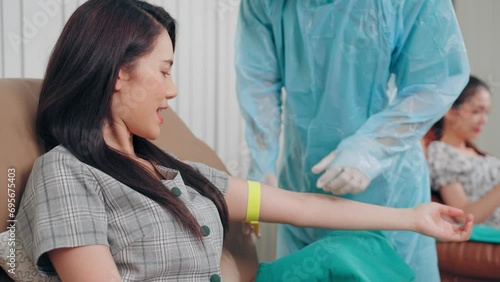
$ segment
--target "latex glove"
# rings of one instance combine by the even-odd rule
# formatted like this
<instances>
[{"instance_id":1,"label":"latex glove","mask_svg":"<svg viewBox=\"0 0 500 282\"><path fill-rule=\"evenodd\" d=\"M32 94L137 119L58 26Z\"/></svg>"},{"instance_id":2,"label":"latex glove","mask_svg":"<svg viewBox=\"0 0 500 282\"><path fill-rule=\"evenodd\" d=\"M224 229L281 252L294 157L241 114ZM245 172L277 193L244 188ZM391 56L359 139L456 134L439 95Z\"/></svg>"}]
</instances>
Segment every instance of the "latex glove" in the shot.
<instances>
[{"instance_id":1,"label":"latex glove","mask_svg":"<svg viewBox=\"0 0 500 282\"><path fill-rule=\"evenodd\" d=\"M278 187L277 179L276 175L272 174L273 173L269 173L265 175L263 182L264 183L271 186L276 187Z\"/></svg>"},{"instance_id":2,"label":"latex glove","mask_svg":"<svg viewBox=\"0 0 500 282\"><path fill-rule=\"evenodd\" d=\"M316 186L319 188L337 195L350 194L354 194L362 192L367 188L370 182L369 178L362 172L358 169L353 167L331 166L330 165L335 158L337 152L333 151L319 162L312 168L312 172L316 174L324 172L318 180Z\"/></svg>"}]
</instances>

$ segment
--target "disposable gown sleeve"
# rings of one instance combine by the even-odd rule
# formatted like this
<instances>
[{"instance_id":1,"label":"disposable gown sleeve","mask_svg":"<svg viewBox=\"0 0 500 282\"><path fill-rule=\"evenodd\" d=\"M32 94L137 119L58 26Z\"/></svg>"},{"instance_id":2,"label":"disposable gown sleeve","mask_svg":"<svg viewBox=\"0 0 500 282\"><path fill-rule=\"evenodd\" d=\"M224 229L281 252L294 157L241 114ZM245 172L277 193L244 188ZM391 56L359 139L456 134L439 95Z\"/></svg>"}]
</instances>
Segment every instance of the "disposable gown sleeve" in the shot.
<instances>
[{"instance_id":1,"label":"disposable gown sleeve","mask_svg":"<svg viewBox=\"0 0 500 282\"><path fill-rule=\"evenodd\" d=\"M267 4L259 0L241 0L239 19L236 36L236 55L235 59L237 84L237 97L246 126L245 135L250 154L250 167L248 178L255 180L262 181L265 175L269 173L276 175L276 164L279 151L279 138L281 131L281 95L282 81L279 69L278 62L271 24L267 12Z\"/></svg>"},{"instance_id":2,"label":"disposable gown sleeve","mask_svg":"<svg viewBox=\"0 0 500 282\"><path fill-rule=\"evenodd\" d=\"M434 0L418 1L403 1L396 19L398 29L394 49L392 53L390 72L395 75L397 93L395 97L384 110L371 116L355 134L343 140L337 148L337 157L329 166L335 165L358 168L368 176L371 180L393 165L397 155L415 145L423 136L437 119L443 116L458 96L468 80L470 69L462 36L450 1Z\"/></svg>"}]
</instances>

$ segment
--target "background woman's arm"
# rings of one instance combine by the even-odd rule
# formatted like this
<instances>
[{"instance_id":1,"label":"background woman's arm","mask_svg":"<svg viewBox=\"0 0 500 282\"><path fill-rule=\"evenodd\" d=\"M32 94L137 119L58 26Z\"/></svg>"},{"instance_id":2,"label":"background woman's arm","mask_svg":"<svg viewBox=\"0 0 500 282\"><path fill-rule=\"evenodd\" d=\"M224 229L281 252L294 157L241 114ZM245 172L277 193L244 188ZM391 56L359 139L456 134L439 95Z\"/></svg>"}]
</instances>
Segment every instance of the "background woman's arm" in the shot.
<instances>
[{"instance_id":1,"label":"background woman's arm","mask_svg":"<svg viewBox=\"0 0 500 282\"><path fill-rule=\"evenodd\" d=\"M481 223L493 214L496 209L500 207L500 185L494 186L492 190L485 195L480 199L476 201L470 202L460 182L457 181L441 187L439 191L444 204L463 209L465 214L473 214L476 223Z\"/></svg>"}]
</instances>

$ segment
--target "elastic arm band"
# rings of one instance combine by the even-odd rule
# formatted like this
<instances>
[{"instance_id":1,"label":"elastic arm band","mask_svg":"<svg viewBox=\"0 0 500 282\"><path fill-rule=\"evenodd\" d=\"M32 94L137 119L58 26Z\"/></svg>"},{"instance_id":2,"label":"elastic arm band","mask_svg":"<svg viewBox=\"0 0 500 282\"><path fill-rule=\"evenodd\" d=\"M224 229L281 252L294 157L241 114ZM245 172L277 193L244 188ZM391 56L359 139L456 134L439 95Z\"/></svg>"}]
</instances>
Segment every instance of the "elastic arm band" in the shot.
<instances>
[{"instance_id":1,"label":"elastic arm band","mask_svg":"<svg viewBox=\"0 0 500 282\"><path fill-rule=\"evenodd\" d=\"M248 197L247 206L246 221L251 223L253 224L258 223L259 218L260 214L261 194L261 184L258 182L252 181L248 181Z\"/></svg>"}]
</instances>

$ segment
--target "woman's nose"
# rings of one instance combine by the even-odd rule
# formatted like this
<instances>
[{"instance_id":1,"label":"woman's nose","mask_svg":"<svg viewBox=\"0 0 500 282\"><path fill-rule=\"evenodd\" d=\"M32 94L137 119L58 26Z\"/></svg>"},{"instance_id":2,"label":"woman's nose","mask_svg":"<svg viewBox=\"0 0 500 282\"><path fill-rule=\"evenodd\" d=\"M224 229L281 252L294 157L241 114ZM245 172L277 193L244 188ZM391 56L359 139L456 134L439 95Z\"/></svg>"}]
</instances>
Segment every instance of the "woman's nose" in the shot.
<instances>
[{"instance_id":1,"label":"woman's nose","mask_svg":"<svg viewBox=\"0 0 500 282\"><path fill-rule=\"evenodd\" d=\"M488 120L488 115L486 114L484 115L483 116L481 122L482 120L482 124L486 124Z\"/></svg>"},{"instance_id":2,"label":"woman's nose","mask_svg":"<svg viewBox=\"0 0 500 282\"><path fill-rule=\"evenodd\" d=\"M174 84L172 80L172 83L168 86L166 96L167 99L172 99L176 97L177 95L177 91L175 83Z\"/></svg>"}]
</instances>

